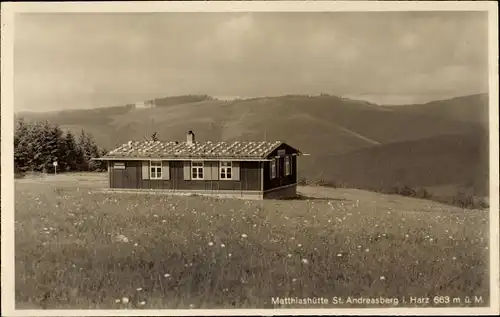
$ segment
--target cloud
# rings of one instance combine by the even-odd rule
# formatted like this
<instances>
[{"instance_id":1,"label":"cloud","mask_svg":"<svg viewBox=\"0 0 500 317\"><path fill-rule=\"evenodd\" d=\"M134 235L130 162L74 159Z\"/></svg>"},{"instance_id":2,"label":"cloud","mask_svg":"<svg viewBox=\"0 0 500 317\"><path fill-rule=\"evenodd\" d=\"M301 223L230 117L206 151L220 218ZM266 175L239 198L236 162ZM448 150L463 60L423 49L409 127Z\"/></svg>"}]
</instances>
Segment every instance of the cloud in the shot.
<instances>
[{"instance_id":1,"label":"cloud","mask_svg":"<svg viewBox=\"0 0 500 317\"><path fill-rule=\"evenodd\" d=\"M197 43L194 45L200 54L206 56L212 54L214 58L218 59L235 60L242 58L246 51L247 46L251 45L252 38L255 33L253 29L254 27L254 19L252 14L245 14L236 17L232 17L218 24L212 34L207 35Z\"/></svg>"},{"instance_id":2,"label":"cloud","mask_svg":"<svg viewBox=\"0 0 500 317\"><path fill-rule=\"evenodd\" d=\"M438 94L458 95L485 91L487 70L487 32L485 16L472 12L322 13L193 13L29 15L16 20L15 73L16 108L79 106L90 107L136 101L141 99L194 92L223 95L259 96L286 93L307 93L326 92L344 95L361 95L426 96Z\"/></svg>"}]
</instances>

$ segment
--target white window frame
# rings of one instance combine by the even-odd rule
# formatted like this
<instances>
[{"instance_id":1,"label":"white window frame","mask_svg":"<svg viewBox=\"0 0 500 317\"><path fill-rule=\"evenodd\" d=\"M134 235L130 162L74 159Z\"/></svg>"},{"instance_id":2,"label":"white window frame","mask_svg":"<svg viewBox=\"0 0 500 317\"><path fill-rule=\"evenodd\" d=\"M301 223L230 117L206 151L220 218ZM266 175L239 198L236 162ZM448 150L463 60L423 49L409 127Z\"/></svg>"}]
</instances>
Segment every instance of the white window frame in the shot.
<instances>
[{"instance_id":1,"label":"white window frame","mask_svg":"<svg viewBox=\"0 0 500 317\"><path fill-rule=\"evenodd\" d=\"M285 175L287 176L291 175L291 157L289 156L285 156Z\"/></svg>"},{"instance_id":2,"label":"white window frame","mask_svg":"<svg viewBox=\"0 0 500 317\"><path fill-rule=\"evenodd\" d=\"M271 179L277 178L276 177L277 171L276 169L277 165L277 161L278 160L274 159L270 162L270 175Z\"/></svg>"},{"instance_id":3,"label":"white window frame","mask_svg":"<svg viewBox=\"0 0 500 317\"><path fill-rule=\"evenodd\" d=\"M203 180L204 178L204 162L202 161L191 161L191 179L194 180ZM202 175L201 179L199 176L200 170ZM193 172L196 170L196 173Z\"/></svg>"},{"instance_id":4,"label":"white window frame","mask_svg":"<svg viewBox=\"0 0 500 317\"><path fill-rule=\"evenodd\" d=\"M232 167L233 167L232 161L220 161L219 164L219 176L221 180L232 180L233 176L233 171ZM227 177L228 171L230 175L230 177ZM230 164L225 166L222 164L225 164L227 163Z\"/></svg>"},{"instance_id":5,"label":"white window frame","mask_svg":"<svg viewBox=\"0 0 500 317\"><path fill-rule=\"evenodd\" d=\"M162 161L150 161L149 169L150 175L150 179L157 180L162 179L163 175L163 170Z\"/></svg>"}]
</instances>

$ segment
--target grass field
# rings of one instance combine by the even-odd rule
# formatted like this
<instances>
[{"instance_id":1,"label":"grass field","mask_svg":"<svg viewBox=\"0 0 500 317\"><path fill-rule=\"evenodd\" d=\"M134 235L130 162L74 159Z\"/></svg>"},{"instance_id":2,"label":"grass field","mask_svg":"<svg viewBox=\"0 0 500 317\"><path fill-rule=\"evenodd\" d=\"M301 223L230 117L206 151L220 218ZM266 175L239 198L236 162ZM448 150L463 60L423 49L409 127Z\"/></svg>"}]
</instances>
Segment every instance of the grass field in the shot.
<instances>
[{"instance_id":1,"label":"grass field","mask_svg":"<svg viewBox=\"0 0 500 317\"><path fill-rule=\"evenodd\" d=\"M409 303L410 296L429 297L432 306L435 296L460 297L460 305L488 305L489 284L488 267L488 211L461 209L424 200L377 194L359 190L304 187L299 191L310 199L279 201L251 201L194 197L174 197L155 195L96 193L91 188L105 186L105 177L82 175L20 179L15 182L16 278L16 308L96 308L103 309L126 308L278 308L272 301L272 297L327 298L330 304L306 307L325 308L353 307L351 304L332 305L332 297L398 297L400 306L416 306ZM483 303L474 302L474 296L482 297ZM473 300L465 304L466 295Z\"/></svg>"}]
</instances>

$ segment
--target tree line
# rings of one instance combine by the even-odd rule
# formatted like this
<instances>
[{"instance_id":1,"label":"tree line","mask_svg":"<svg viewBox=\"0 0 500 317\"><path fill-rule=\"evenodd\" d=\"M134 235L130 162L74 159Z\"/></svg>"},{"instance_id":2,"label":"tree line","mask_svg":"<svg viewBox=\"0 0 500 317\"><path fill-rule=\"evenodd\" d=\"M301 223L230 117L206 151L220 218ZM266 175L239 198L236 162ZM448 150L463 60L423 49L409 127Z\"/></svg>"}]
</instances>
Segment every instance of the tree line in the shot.
<instances>
[{"instance_id":1,"label":"tree line","mask_svg":"<svg viewBox=\"0 0 500 317\"><path fill-rule=\"evenodd\" d=\"M92 158L97 158L106 154L107 150L98 146L90 133L86 133L82 128L80 135L76 136L70 131L64 131L56 124L51 124L46 121L40 122L36 121L27 123L23 118L17 119L14 136L14 166L15 172L19 173L31 171L36 172L54 172L55 167L52 162L57 162L57 171L63 172L76 171L103 171L107 169L105 162L92 160Z\"/></svg>"}]
</instances>

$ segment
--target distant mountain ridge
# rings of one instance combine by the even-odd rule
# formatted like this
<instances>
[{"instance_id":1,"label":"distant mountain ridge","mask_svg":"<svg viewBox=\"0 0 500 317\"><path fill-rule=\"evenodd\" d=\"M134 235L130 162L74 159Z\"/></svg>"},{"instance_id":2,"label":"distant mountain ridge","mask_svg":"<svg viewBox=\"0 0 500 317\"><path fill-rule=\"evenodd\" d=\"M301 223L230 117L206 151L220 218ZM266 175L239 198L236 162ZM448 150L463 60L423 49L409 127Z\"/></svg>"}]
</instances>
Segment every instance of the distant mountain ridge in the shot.
<instances>
[{"instance_id":1,"label":"distant mountain ridge","mask_svg":"<svg viewBox=\"0 0 500 317\"><path fill-rule=\"evenodd\" d=\"M168 97L155 99L155 107L138 108L133 105L115 107L40 113L18 113L27 120L47 120L77 133L82 129L92 134L100 146L110 149L129 141L147 138L155 131L161 140L183 140L187 130L193 130L198 140L282 140L312 156L301 157L299 164L300 177L335 181L362 188L385 187L404 182L409 185L430 187L461 184L474 185L474 191L486 195L487 191L482 184L487 181L488 171L488 117L488 95L484 94L460 97L418 105L390 106L377 105L367 102L323 94L314 96L294 95L228 100L222 100L202 95Z\"/></svg>"}]
</instances>

